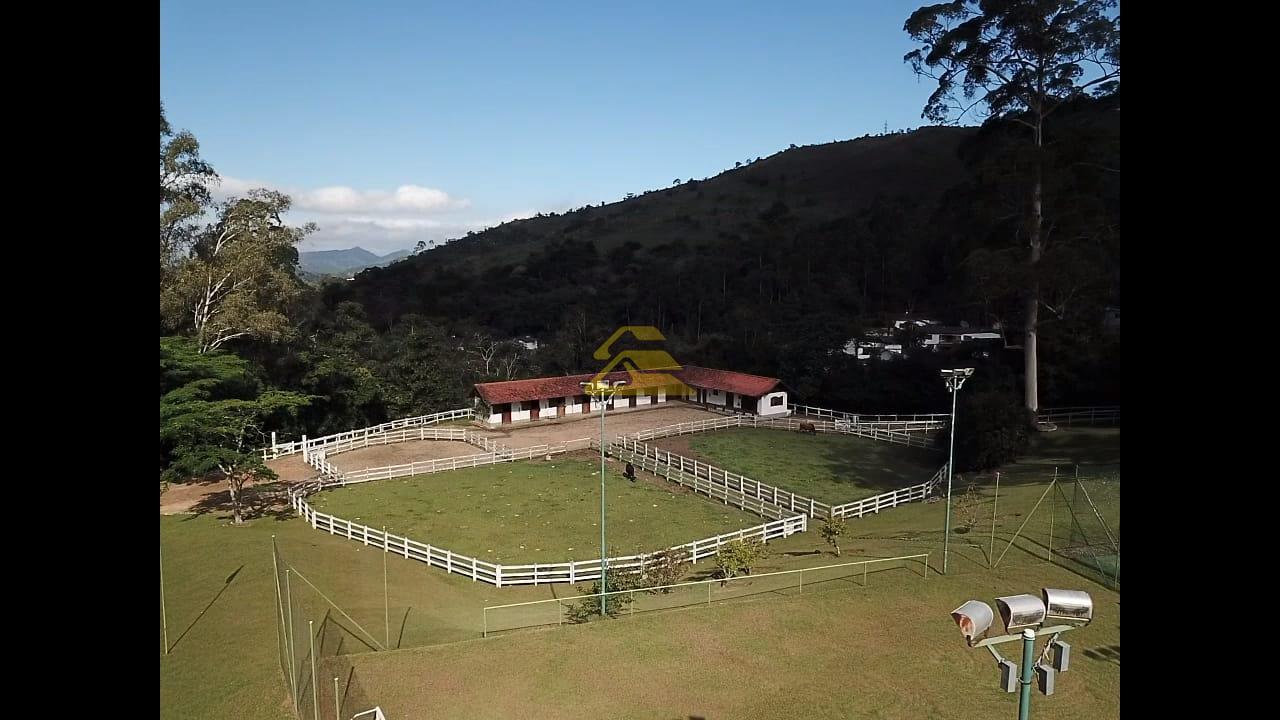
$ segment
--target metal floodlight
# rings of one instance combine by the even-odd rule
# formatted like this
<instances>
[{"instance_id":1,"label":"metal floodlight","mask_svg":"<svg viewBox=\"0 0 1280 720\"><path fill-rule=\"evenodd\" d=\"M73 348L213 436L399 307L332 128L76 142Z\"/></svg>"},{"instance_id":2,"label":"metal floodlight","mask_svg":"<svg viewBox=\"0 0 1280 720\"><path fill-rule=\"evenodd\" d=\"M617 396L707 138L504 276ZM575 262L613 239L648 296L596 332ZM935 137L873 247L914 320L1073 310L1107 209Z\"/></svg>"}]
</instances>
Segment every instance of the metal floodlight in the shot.
<instances>
[{"instance_id":1,"label":"metal floodlight","mask_svg":"<svg viewBox=\"0 0 1280 720\"><path fill-rule=\"evenodd\" d=\"M1029 628L1035 628L1042 624L1046 615L1045 605L1038 597L1028 594L1015 595L997 598L996 603L1006 630L1010 632L1020 629Z\"/></svg>"},{"instance_id":2,"label":"metal floodlight","mask_svg":"<svg viewBox=\"0 0 1280 720\"><path fill-rule=\"evenodd\" d=\"M988 630L994 619L993 610L985 603L971 599L950 613L971 648L975 644L976 639Z\"/></svg>"},{"instance_id":3,"label":"metal floodlight","mask_svg":"<svg viewBox=\"0 0 1280 720\"><path fill-rule=\"evenodd\" d=\"M1093 610L1093 602L1090 595L1083 591L1042 588L1043 601L1047 611L1046 618L1082 621L1086 624L1091 621Z\"/></svg>"}]
</instances>

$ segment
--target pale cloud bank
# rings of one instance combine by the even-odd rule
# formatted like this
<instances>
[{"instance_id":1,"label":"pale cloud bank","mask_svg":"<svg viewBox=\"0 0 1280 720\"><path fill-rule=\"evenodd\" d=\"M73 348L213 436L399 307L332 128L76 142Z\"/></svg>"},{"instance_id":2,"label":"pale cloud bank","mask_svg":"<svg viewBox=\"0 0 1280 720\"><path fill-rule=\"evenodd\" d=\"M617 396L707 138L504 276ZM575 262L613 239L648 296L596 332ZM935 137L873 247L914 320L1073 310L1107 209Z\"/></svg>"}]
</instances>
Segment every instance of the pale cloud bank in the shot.
<instances>
[{"instance_id":1,"label":"pale cloud bank","mask_svg":"<svg viewBox=\"0 0 1280 720\"><path fill-rule=\"evenodd\" d=\"M419 240L438 243L465 235L469 231L484 229L508 220L532 216L533 212L513 214L497 220L458 217L457 213L471 207L469 199L452 197L446 191L412 184L404 184L393 190L362 190L347 186L331 186L312 189L281 186L270 182L224 176L214 194L220 198L243 195L254 188L270 188L286 193L294 200L288 221L294 223L315 222L319 229L302 242L302 250L340 249L357 245L378 253L413 247Z\"/></svg>"}]
</instances>

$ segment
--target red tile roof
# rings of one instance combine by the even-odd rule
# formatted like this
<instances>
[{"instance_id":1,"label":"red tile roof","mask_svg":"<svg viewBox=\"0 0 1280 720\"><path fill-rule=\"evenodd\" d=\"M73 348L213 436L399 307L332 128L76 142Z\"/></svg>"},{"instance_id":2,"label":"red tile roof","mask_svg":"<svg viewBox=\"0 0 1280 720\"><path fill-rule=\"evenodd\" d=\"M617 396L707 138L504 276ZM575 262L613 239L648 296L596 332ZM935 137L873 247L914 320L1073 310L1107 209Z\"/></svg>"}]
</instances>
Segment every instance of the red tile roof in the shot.
<instances>
[{"instance_id":1,"label":"red tile roof","mask_svg":"<svg viewBox=\"0 0 1280 720\"><path fill-rule=\"evenodd\" d=\"M711 369L686 364L682 369L672 373L688 385L697 388L713 389L748 396L759 397L773 391L780 383L780 379L737 372Z\"/></svg>"},{"instance_id":2,"label":"red tile roof","mask_svg":"<svg viewBox=\"0 0 1280 720\"><path fill-rule=\"evenodd\" d=\"M490 406L513 402L577 396L585 393L580 384L595 379L594 373L568 376L482 383L475 384L475 392ZM697 388L714 389L743 395L758 396L768 393L780 384L779 379L686 365L670 374L690 386ZM607 381L628 380L627 390L634 394L637 389L653 392L670 384L662 373L640 373L633 377L627 371L617 371L604 376Z\"/></svg>"}]
</instances>

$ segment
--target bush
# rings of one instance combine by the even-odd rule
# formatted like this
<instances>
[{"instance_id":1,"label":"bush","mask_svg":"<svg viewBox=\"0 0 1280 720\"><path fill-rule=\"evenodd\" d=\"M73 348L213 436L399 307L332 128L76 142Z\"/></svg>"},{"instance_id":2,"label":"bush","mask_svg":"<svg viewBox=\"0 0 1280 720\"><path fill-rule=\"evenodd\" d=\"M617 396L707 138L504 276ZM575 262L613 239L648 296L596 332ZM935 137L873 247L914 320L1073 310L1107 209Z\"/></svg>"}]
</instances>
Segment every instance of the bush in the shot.
<instances>
[{"instance_id":1,"label":"bush","mask_svg":"<svg viewBox=\"0 0 1280 720\"><path fill-rule=\"evenodd\" d=\"M1026 451L1030 441L1031 421L1020 399L1013 395L991 392L966 395L962 391L957 412L958 422L955 429L955 472L974 471L990 469L1015 460ZM950 440L950 429L944 429L939 436L940 447L946 448Z\"/></svg>"},{"instance_id":2,"label":"bush","mask_svg":"<svg viewBox=\"0 0 1280 720\"><path fill-rule=\"evenodd\" d=\"M749 575L753 566L768 556L768 550L764 543L758 540L749 540L737 539L724 544L716 556L716 577L723 579L731 578L740 573Z\"/></svg>"},{"instance_id":3,"label":"bush","mask_svg":"<svg viewBox=\"0 0 1280 720\"><path fill-rule=\"evenodd\" d=\"M644 568L642 580L645 588L652 588L675 584L684 576L685 564L691 557L689 551L685 549L670 549L661 551L650 556L650 563ZM651 590L650 592L670 593L670 588L665 588L661 590Z\"/></svg>"},{"instance_id":4,"label":"bush","mask_svg":"<svg viewBox=\"0 0 1280 720\"><path fill-rule=\"evenodd\" d=\"M834 547L836 556L841 557L841 549L839 543L839 538L846 533L847 528L843 518L829 517L825 519L820 527L820 534L826 542Z\"/></svg>"},{"instance_id":5,"label":"bush","mask_svg":"<svg viewBox=\"0 0 1280 720\"><path fill-rule=\"evenodd\" d=\"M585 623L593 617L600 616L600 583L597 579L587 590L580 591L585 596L578 603L567 605L567 618L573 623ZM647 586L640 572L607 572L607 591L611 593L618 591L643 589ZM632 602L632 596L629 592L615 595L607 595L604 599L605 611L609 617L616 617L628 608Z\"/></svg>"}]
</instances>

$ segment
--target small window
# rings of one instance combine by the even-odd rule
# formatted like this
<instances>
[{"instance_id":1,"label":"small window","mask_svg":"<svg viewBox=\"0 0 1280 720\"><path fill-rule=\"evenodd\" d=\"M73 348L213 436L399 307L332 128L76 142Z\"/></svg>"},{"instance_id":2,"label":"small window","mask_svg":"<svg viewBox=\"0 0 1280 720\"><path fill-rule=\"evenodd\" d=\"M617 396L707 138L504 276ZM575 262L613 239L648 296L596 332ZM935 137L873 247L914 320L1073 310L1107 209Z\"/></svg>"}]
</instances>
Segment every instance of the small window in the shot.
<instances>
[{"instance_id":1,"label":"small window","mask_svg":"<svg viewBox=\"0 0 1280 720\"><path fill-rule=\"evenodd\" d=\"M784 397L780 395L771 398L770 403L771 407L777 407L783 404Z\"/></svg>"}]
</instances>

